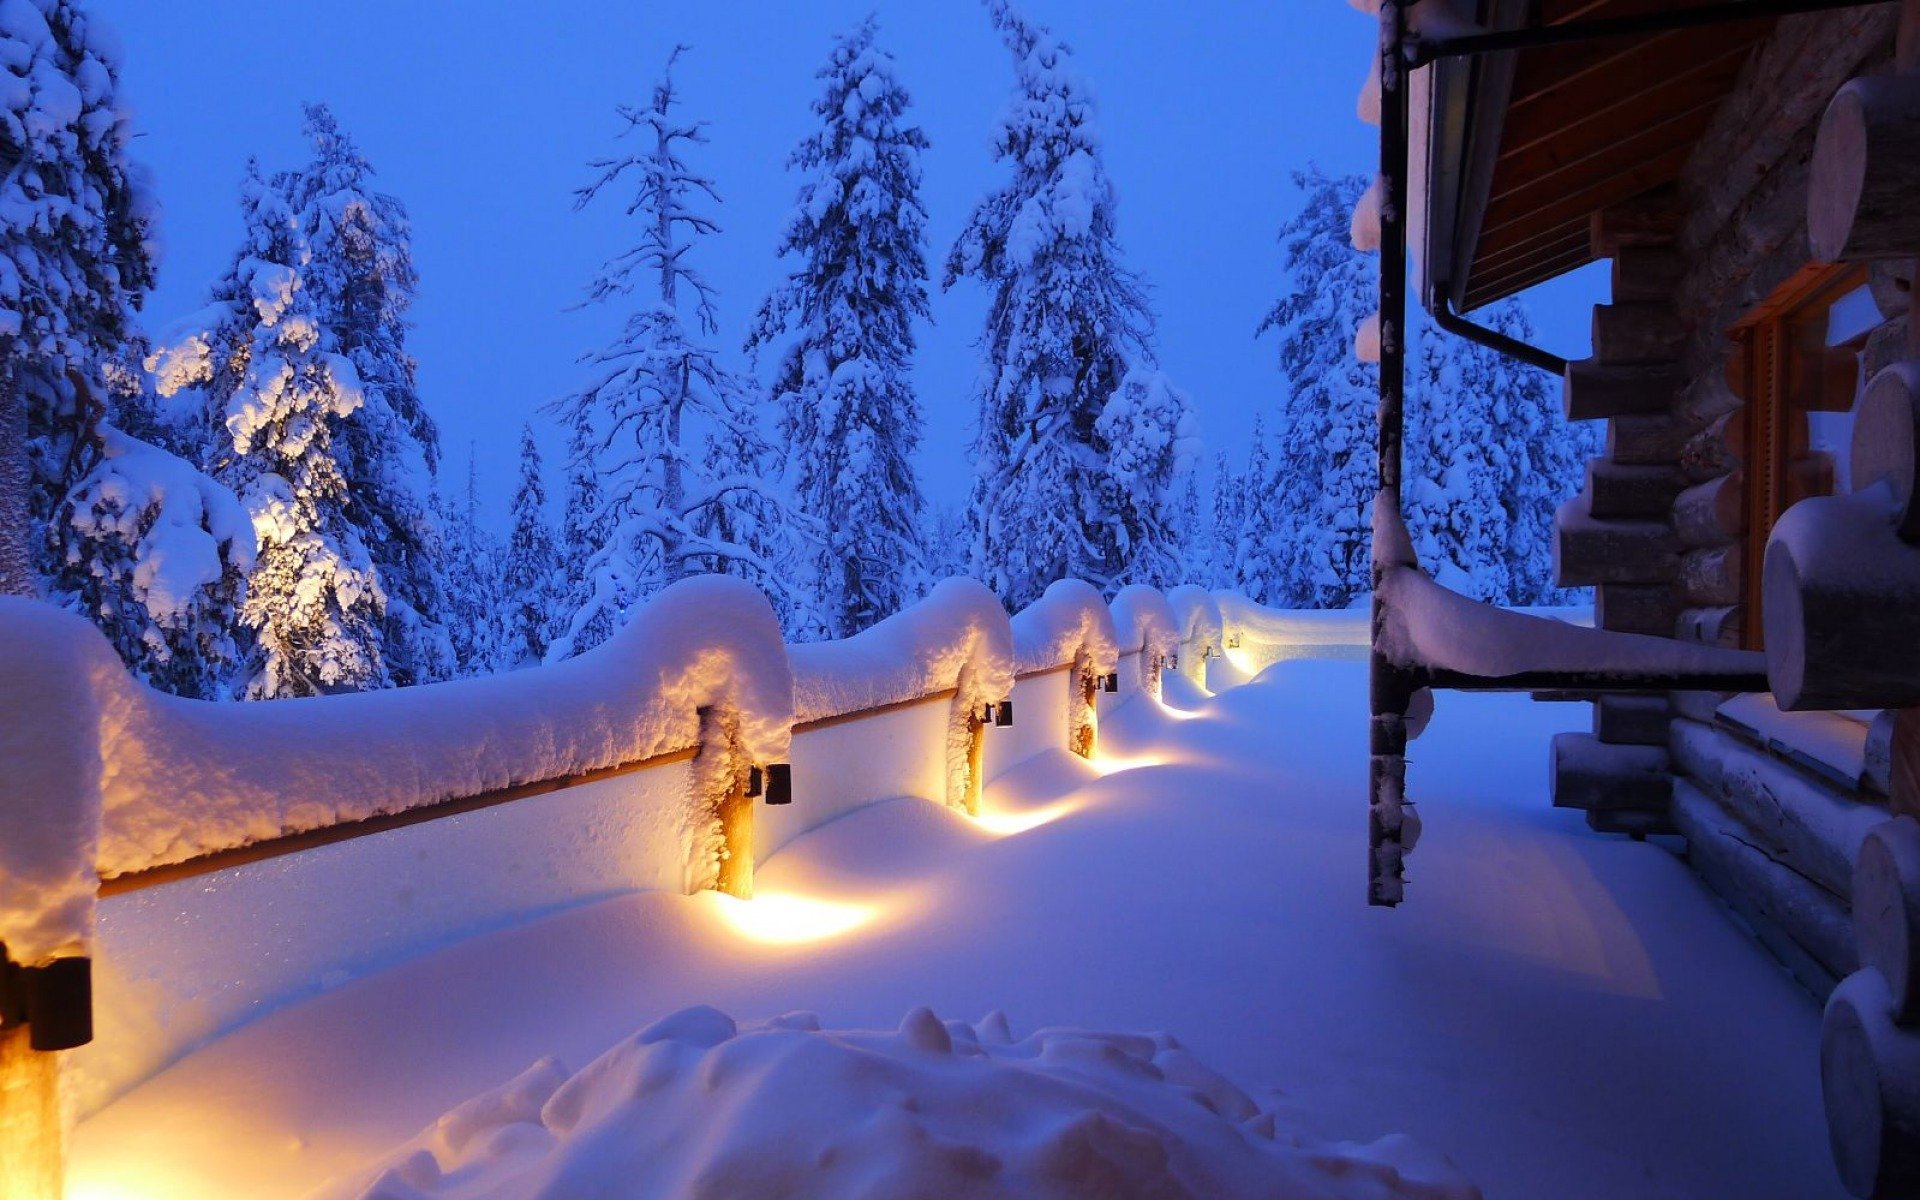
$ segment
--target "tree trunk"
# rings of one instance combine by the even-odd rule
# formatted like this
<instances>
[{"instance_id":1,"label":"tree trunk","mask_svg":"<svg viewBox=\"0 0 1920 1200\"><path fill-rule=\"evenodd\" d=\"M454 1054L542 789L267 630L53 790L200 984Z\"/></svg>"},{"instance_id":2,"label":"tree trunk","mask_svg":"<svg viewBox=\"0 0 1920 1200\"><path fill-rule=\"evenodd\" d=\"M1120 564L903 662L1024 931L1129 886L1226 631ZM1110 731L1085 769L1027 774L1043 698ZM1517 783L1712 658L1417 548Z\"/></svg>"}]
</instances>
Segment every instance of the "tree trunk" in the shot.
<instances>
[{"instance_id":1,"label":"tree trunk","mask_svg":"<svg viewBox=\"0 0 1920 1200\"><path fill-rule=\"evenodd\" d=\"M31 513L31 464L28 453L28 426L26 398L4 373L0 371L0 595L38 596L34 561Z\"/></svg>"}]
</instances>

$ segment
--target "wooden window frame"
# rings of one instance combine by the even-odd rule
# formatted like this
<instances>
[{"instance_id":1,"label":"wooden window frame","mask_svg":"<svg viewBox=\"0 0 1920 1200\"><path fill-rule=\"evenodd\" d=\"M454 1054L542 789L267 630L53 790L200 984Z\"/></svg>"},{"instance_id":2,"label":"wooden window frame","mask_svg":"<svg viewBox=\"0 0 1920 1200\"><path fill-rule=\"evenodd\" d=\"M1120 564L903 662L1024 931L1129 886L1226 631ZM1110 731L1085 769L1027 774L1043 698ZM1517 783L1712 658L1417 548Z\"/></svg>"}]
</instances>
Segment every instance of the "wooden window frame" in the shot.
<instances>
[{"instance_id":1,"label":"wooden window frame","mask_svg":"<svg viewBox=\"0 0 1920 1200\"><path fill-rule=\"evenodd\" d=\"M1808 413L1851 410L1857 389L1858 349L1865 335L1829 347L1826 342L1833 304L1867 283L1863 265L1807 265L1728 330L1736 346L1729 360L1730 382L1745 404L1744 499L1746 532L1742 540L1742 583L1741 646L1762 649L1761 569L1767 540L1776 522L1792 504L1811 496L1831 494L1835 486L1832 458L1812 449Z\"/></svg>"}]
</instances>

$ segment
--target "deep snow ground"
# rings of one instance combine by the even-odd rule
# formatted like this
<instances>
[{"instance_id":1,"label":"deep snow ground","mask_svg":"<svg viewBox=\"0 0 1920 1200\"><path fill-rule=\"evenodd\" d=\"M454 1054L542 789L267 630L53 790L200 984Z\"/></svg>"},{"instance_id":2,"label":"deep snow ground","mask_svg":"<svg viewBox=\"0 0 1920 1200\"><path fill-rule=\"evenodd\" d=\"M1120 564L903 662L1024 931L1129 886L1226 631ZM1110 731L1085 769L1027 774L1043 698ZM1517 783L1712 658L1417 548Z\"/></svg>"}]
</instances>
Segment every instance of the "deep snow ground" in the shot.
<instances>
[{"instance_id":1,"label":"deep snow ground","mask_svg":"<svg viewBox=\"0 0 1920 1200\"><path fill-rule=\"evenodd\" d=\"M177 1064L82 1127L75 1147L77 1198L295 1196L380 1155L459 1102L550 1054L575 1067L667 1011L707 1002L747 1019L810 1008L830 1025L890 1028L916 1004L957 1016L1005 1009L1019 1033L1044 1024L1169 1031L1258 1097L1279 1088L1299 1121L1329 1136L1369 1138L1399 1130L1450 1156L1496 1200L1837 1198L1817 1099L1817 1008L1665 849L1597 835L1545 803L1545 738L1584 719L1585 709L1503 697L1443 696L1431 730L1413 747L1410 788L1427 821L1402 909L1364 906L1364 665L1298 660L1199 706L1199 719L1170 720L1134 701L1103 724L1104 774L1066 758L1033 762L992 789L990 832L923 800L877 804L801 838L760 869L758 902L645 894L582 906L349 984L239 1030Z\"/></svg>"}]
</instances>

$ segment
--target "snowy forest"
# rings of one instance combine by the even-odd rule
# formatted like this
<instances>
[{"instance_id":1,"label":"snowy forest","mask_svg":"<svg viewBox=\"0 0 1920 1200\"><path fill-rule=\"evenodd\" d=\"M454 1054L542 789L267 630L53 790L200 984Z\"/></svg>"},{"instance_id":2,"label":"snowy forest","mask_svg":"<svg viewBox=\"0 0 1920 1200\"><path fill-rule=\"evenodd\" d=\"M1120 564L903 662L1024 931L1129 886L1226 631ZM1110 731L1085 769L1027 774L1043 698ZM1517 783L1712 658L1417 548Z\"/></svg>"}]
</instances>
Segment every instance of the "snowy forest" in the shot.
<instances>
[{"instance_id":1,"label":"snowy forest","mask_svg":"<svg viewBox=\"0 0 1920 1200\"><path fill-rule=\"evenodd\" d=\"M601 642L655 591L689 574L731 573L766 591L792 641L847 638L912 602L943 577L971 574L1019 610L1058 578L1083 578L1109 595L1125 585L1198 583L1283 608L1341 608L1365 602L1376 381L1350 334L1377 306L1368 232L1349 221L1368 181L1302 166L1295 195L1272 198L1280 227L1274 307L1222 335L1266 338L1278 365L1251 429L1202 431L1202 409L1159 355L1151 285L1128 265L1093 92L1066 43L1003 0L984 6L1009 55L1012 90L981 166L981 198L959 230L931 230L918 188L930 145L874 19L839 33L819 70L811 133L792 150L793 213L768 258L766 295L746 329L721 328L701 252L724 233L725 207L701 160L710 131L674 77L681 46L614 121L606 155L585 165L573 204L622 210L632 230L581 295L623 322L540 410L568 448L563 462L543 461L536 428L523 427L508 528L480 519L481 479L451 465L407 343L417 275L408 213L324 102L306 107L307 162L235 164L244 235L199 311L150 321L144 311L164 222L138 158L133 120L117 94L120 63L77 0L37 0L0 9L11 82L0 146L9 165L0 200L0 588L42 594L96 622L135 673L164 691L201 698L268 699L400 686L560 660ZM1502 605L1554 603L1548 531L1561 486L1595 447L1561 416L1557 381L1451 338L1419 337L1410 400L1409 522L1422 559L1455 590ZM972 446L926 447L911 364L929 325L929 288L977 284L989 298L971 393L945 398L975 414ZM974 473L964 505L929 502L914 466L927 453L966 455ZM1478 319L1526 340L1528 315L1508 300Z\"/></svg>"}]
</instances>

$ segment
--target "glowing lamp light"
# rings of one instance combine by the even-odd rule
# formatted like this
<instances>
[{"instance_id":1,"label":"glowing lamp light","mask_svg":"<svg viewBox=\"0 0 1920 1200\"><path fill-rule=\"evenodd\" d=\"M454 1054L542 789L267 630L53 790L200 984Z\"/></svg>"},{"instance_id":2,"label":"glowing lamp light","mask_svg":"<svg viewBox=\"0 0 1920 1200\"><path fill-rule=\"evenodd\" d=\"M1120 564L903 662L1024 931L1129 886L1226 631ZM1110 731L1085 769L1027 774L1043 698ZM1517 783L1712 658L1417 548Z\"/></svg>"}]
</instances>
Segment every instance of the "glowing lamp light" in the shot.
<instances>
[{"instance_id":1,"label":"glowing lamp light","mask_svg":"<svg viewBox=\"0 0 1920 1200\"><path fill-rule=\"evenodd\" d=\"M786 893L759 893L753 899L744 900L714 892L709 894L726 923L742 936L763 944L792 945L820 941L845 934L870 922L880 913L875 906L824 900Z\"/></svg>"},{"instance_id":2,"label":"glowing lamp light","mask_svg":"<svg viewBox=\"0 0 1920 1200\"><path fill-rule=\"evenodd\" d=\"M1151 755L1135 756L1125 756L1096 752L1091 761L1094 767L1105 775L1163 765L1169 760L1161 757Z\"/></svg>"},{"instance_id":3,"label":"glowing lamp light","mask_svg":"<svg viewBox=\"0 0 1920 1200\"><path fill-rule=\"evenodd\" d=\"M1226 649L1237 649L1241 648L1241 635L1237 633L1229 635L1226 640Z\"/></svg>"}]
</instances>

